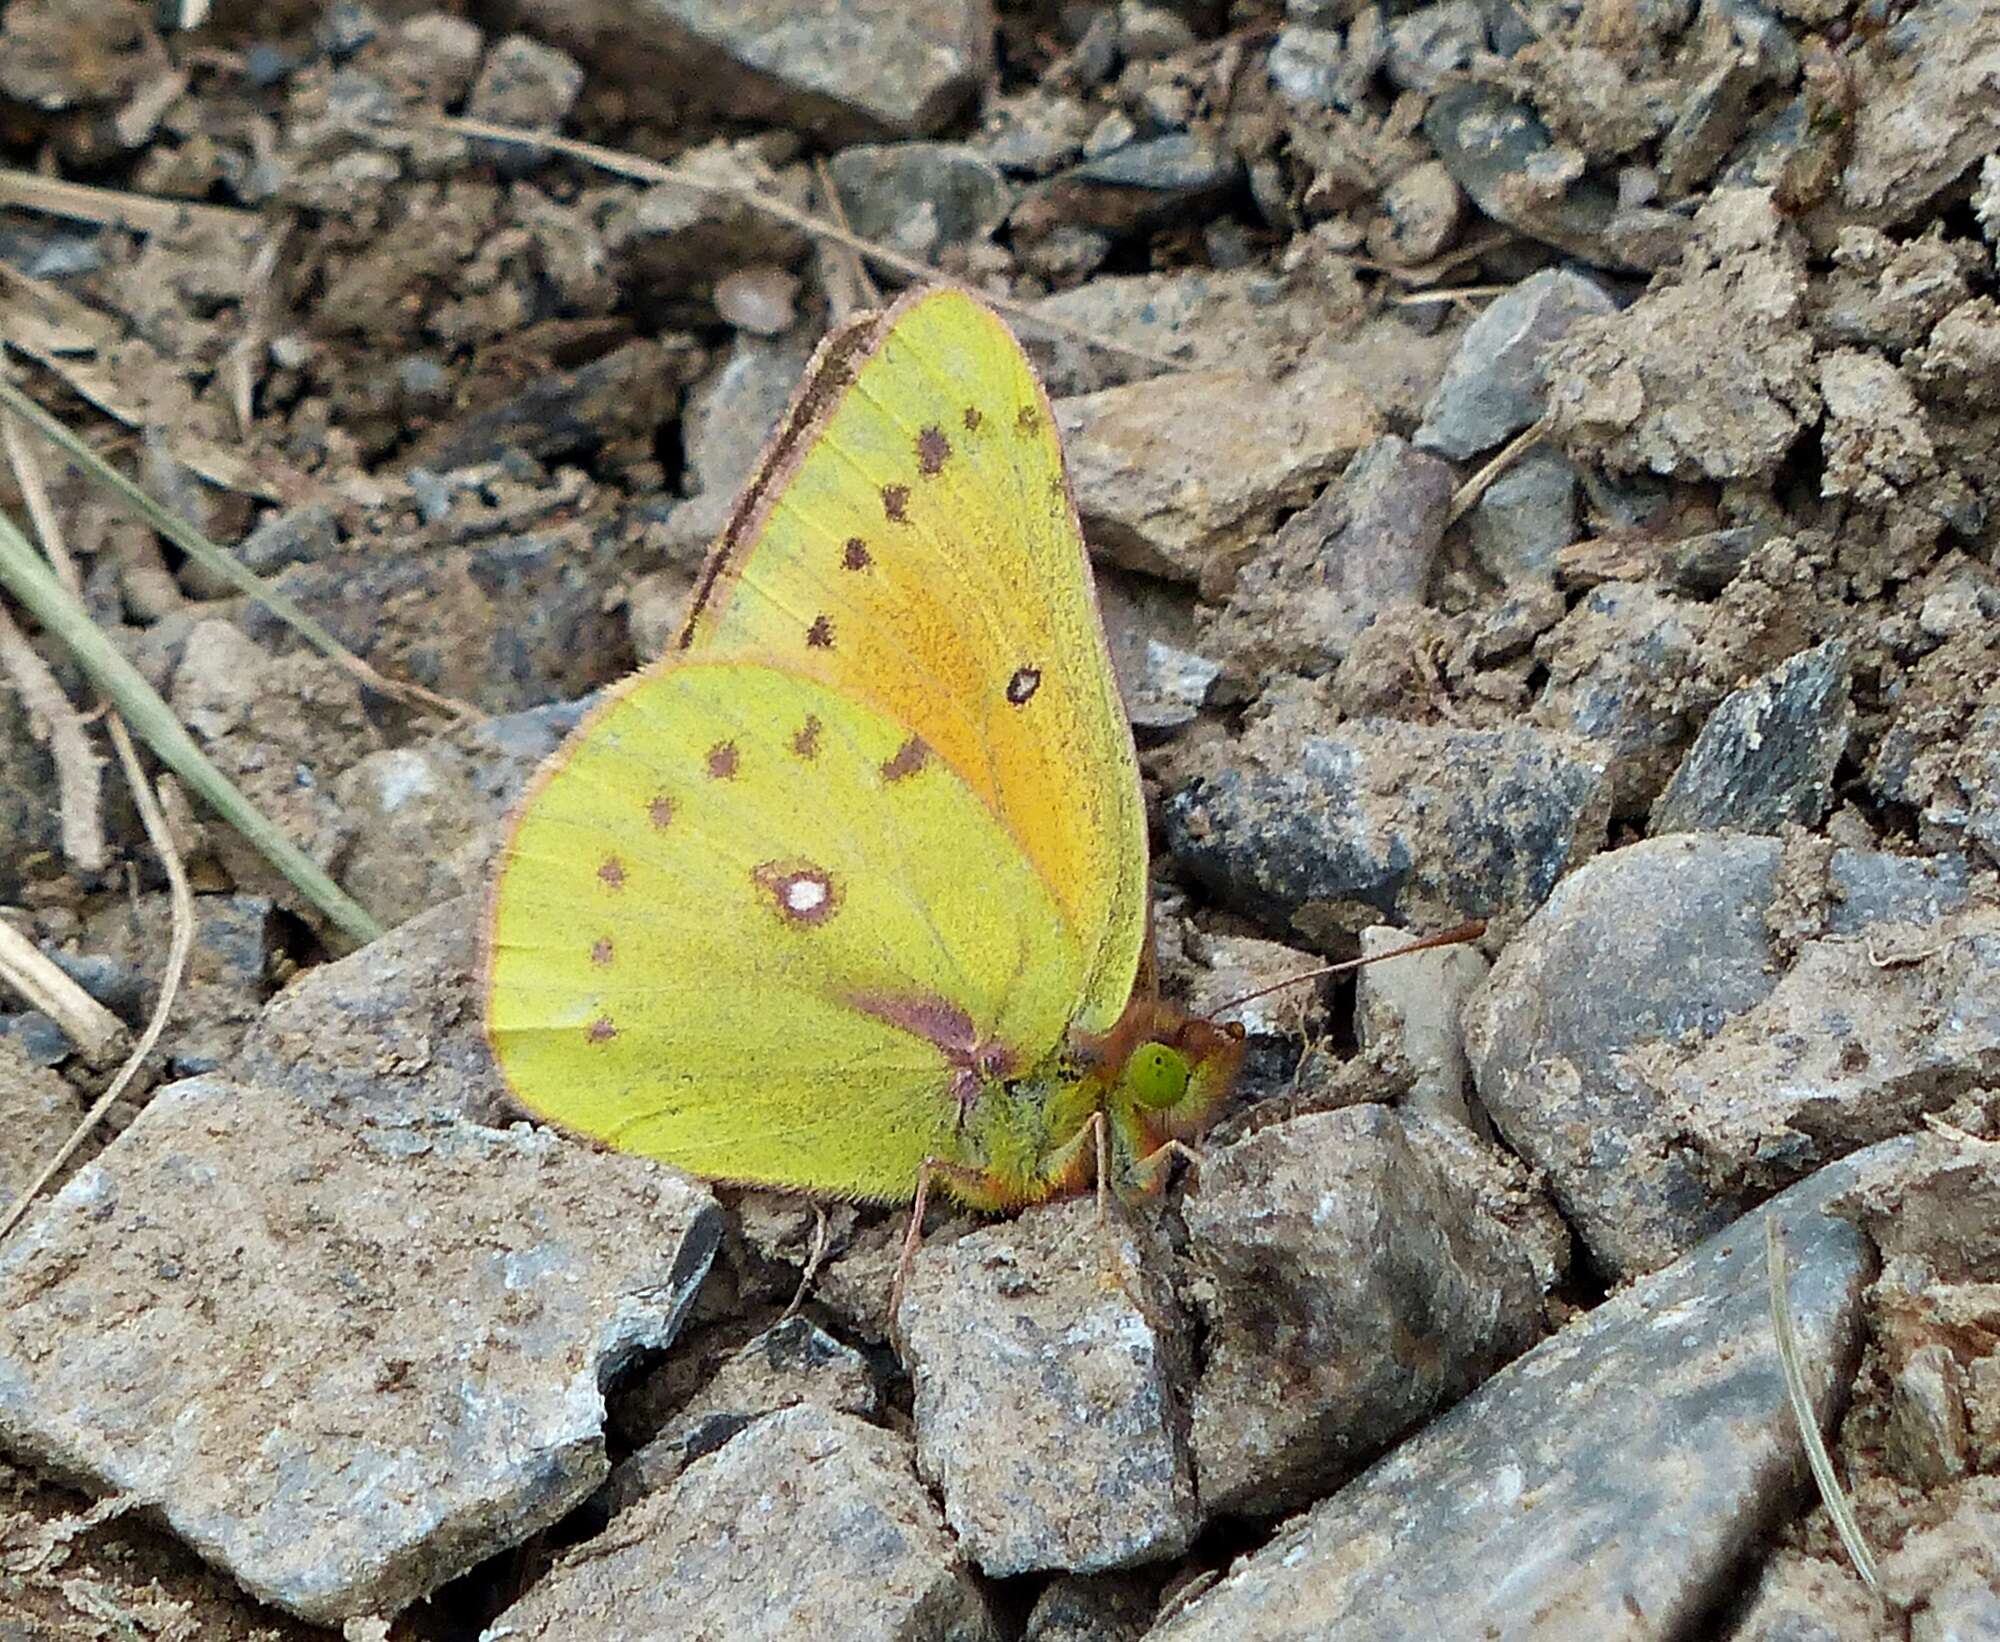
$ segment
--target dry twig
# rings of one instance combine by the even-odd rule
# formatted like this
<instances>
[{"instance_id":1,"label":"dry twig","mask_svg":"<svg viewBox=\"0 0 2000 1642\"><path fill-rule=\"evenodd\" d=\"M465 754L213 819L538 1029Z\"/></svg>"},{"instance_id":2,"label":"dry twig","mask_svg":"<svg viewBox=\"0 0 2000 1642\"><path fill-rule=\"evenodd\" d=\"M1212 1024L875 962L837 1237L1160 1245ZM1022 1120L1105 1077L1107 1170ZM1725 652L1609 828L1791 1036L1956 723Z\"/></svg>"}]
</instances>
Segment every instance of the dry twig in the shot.
<instances>
[{"instance_id":1,"label":"dry twig","mask_svg":"<svg viewBox=\"0 0 2000 1642\"><path fill-rule=\"evenodd\" d=\"M685 188L736 201L810 235L845 247L918 283L936 282L943 277L938 269L767 194L682 173L656 161L595 144L462 117L438 115L410 121L414 125L483 140L548 150L637 181ZM981 293L987 304L1028 326L1173 371L1185 370L1185 363L1092 332L1042 314L1011 298Z\"/></svg>"}]
</instances>

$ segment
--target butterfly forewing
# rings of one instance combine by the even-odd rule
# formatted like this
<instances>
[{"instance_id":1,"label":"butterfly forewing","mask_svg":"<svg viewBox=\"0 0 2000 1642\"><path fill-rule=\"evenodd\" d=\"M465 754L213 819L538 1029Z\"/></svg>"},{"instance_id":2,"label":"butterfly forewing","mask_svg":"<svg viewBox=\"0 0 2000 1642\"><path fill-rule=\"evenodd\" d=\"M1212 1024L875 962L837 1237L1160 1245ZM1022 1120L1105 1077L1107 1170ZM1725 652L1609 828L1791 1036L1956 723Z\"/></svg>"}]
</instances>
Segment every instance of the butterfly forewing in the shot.
<instances>
[{"instance_id":1,"label":"butterfly forewing","mask_svg":"<svg viewBox=\"0 0 2000 1642\"><path fill-rule=\"evenodd\" d=\"M1084 1031L1106 1031L1129 1002L1145 932L1146 855L1143 808L1129 730L1116 690L1049 404L1018 345L995 316L962 291L940 290L905 299L865 330L831 342L707 574L684 640L690 655L751 657L819 681L880 711L953 768L1031 864L1084 958L1079 976L1023 975L1022 986L1072 989L1052 1004Z\"/></svg>"}]
</instances>

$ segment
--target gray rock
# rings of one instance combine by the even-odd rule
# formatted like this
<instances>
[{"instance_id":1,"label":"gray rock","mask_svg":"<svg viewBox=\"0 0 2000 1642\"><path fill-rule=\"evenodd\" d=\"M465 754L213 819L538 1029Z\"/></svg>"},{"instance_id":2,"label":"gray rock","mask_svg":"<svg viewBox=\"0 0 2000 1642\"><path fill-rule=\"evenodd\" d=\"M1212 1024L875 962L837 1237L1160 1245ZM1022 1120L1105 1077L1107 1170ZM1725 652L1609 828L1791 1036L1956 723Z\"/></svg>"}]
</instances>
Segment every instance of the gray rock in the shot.
<instances>
[{"instance_id":1,"label":"gray rock","mask_svg":"<svg viewBox=\"0 0 2000 1642\"><path fill-rule=\"evenodd\" d=\"M315 501L287 509L266 519L236 547L237 556L252 570L267 575L291 563L310 562L335 551L340 539L337 516L329 505Z\"/></svg>"},{"instance_id":2,"label":"gray rock","mask_svg":"<svg viewBox=\"0 0 2000 1642\"><path fill-rule=\"evenodd\" d=\"M1399 17L1390 27L1386 69L1389 78L1399 89L1427 93L1437 90L1450 76L1467 67L1476 55L1487 50L1487 24L1485 14L1475 0L1444 0L1440 3L1420 6Z\"/></svg>"},{"instance_id":3,"label":"gray rock","mask_svg":"<svg viewBox=\"0 0 2000 1642\"><path fill-rule=\"evenodd\" d=\"M1153 1596L1143 1579L1129 1576L1057 1576L1041 1591L1029 1615L1021 1642L1138 1642L1151 1621L1156 1606Z\"/></svg>"},{"instance_id":4,"label":"gray rock","mask_svg":"<svg viewBox=\"0 0 2000 1642\"><path fill-rule=\"evenodd\" d=\"M1542 1290L1535 1264L1504 1227L1484 1214L1456 1155L1429 1141L1424 1121L1367 1104L1270 1125L1206 1156L1199 1190L1185 1199L1192 1292L1206 1324L1206 1361L1192 1404L1192 1440L1204 1513L1270 1519L1308 1503L1418 1420L1453 1401L1540 1336ZM1512 1190L1524 1202L1533 1195L1517 1165ZM1506 1174L1496 1152L1486 1159L1489 1175ZM1540 1214L1560 1236L1552 1211L1540 1204Z\"/></svg>"},{"instance_id":5,"label":"gray rock","mask_svg":"<svg viewBox=\"0 0 2000 1642\"><path fill-rule=\"evenodd\" d=\"M986 0L859 0L834 8L796 6L788 0L748 0L719 8L706 0L651 0L636 14L621 0L526 0L518 9L522 25L575 51L594 74L628 88L638 118L671 121L680 116L679 99L692 98L739 121L768 122L814 132L834 144L885 137L927 135L945 126L971 99L991 72L995 22Z\"/></svg>"},{"instance_id":6,"label":"gray rock","mask_svg":"<svg viewBox=\"0 0 2000 1642\"><path fill-rule=\"evenodd\" d=\"M813 339L801 335L773 338L742 334L735 337L717 367L690 390L683 417L683 444L690 491L734 498L748 480L758 458L772 436L806 370L813 353Z\"/></svg>"},{"instance_id":7,"label":"gray rock","mask_svg":"<svg viewBox=\"0 0 2000 1642\"><path fill-rule=\"evenodd\" d=\"M1680 198L1692 192L1714 174L1743 132L1751 113L1751 96L1762 79L1753 63L1745 56L1731 51L1685 91L1673 124L1661 141L1657 165L1670 198Z\"/></svg>"},{"instance_id":8,"label":"gray rock","mask_svg":"<svg viewBox=\"0 0 2000 1642\"><path fill-rule=\"evenodd\" d=\"M66 1140L84 1111L76 1093L61 1076L41 1065L8 1035L0 1035L0 1132L9 1136L9 1144L0 1150L0 1214L4 1214Z\"/></svg>"},{"instance_id":9,"label":"gray rock","mask_svg":"<svg viewBox=\"0 0 2000 1642\"><path fill-rule=\"evenodd\" d=\"M1091 115L1080 99L1053 89L1034 87L1013 96L991 97L972 146L990 163L1009 173L1041 177L1077 160L1091 125Z\"/></svg>"},{"instance_id":10,"label":"gray rock","mask_svg":"<svg viewBox=\"0 0 2000 1642\"><path fill-rule=\"evenodd\" d=\"M1639 235L1611 189L1587 174L1561 188L1552 187L1581 156L1556 151L1547 130L1531 110L1499 89L1471 82L1448 85L1432 101L1424 119L1424 132L1460 187L1491 218L1598 266L1649 270L1669 262L1678 252L1682 226L1660 213L1643 214L1642 224L1655 232Z\"/></svg>"},{"instance_id":11,"label":"gray rock","mask_svg":"<svg viewBox=\"0 0 2000 1642\"><path fill-rule=\"evenodd\" d=\"M1540 449L1529 452L1489 487L1468 519L1472 549L1481 566L1503 583L1554 578L1557 555L1577 537L1578 488L1575 468L1559 451Z\"/></svg>"},{"instance_id":12,"label":"gray rock","mask_svg":"<svg viewBox=\"0 0 2000 1642\"><path fill-rule=\"evenodd\" d=\"M968 146L931 142L852 146L834 155L829 167L853 231L916 258L931 260L946 246L962 246L987 238L1005 220L1013 204L1013 189L995 166Z\"/></svg>"},{"instance_id":13,"label":"gray rock","mask_svg":"<svg viewBox=\"0 0 2000 1642\"><path fill-rule=\"evenodd\" d=\"M635 1352L669 1343L714 1251L718 1220L707 1192L638 1159L576 1148L549 1134L447 1125L422 1131L337 1127L278 1091L209 1077L158 1093L131 1127L0 1251L0 1442L35 1463L148 1502L174 1532L264 1600L321 1623L395 1610L558 1519L605 1478L600 1382Z\"/></svg>"},{"instance_id":14,"label":"gray rock","mask_svg":"<svg viewBox=\"0 0 2000 1642\"><path fill-rule=\"evenodd\" d=\"M607 245L618 261L621 284L663 294L708 291L719 277L740 267L788 266L803 256L808 243L798 229L744 202L748 196L767 193L802 209L808 205L805 186L793 172L778 173L752 144L707 143L679 158L673 168L684 180L664 182L642 194L607 226Z\"/></svg>"},{"instance_id":15,"label":"gray rock","mask_svg":"<svg viewBox=\"0 0 2000 1642\"><path fill-rule=\"evenodd\" d=\"M1642 815L1671 777L1693 735L1691 717L1708 692L1700 670L1699 644L1707 612L1643 583L1616 582L1593 588L1535 648L1549 675L1532 714L1537 722L1597 746L1612 779L1614 813L1621 818Z\"/></svg>"},{"instance_id":16,"label":"gray rock","mask_svg":"<svg viewBox=\"0 0 2000 1642\"><path fill-rule=\"evenodd\" d=\"M606 1490L608 1508L614 1514L671 1485L691 1463L720 1448L759 1417L801 1404L871 1420L879 1414L882 1400L881 1380L866 1358L800 1315L776 1323L725 1360L705 1386L667 1420L655 1435L617 1465ZM632 1417L628 1406L620 1418Z\"/></svg>"},{"instance_id":17,"label":"gray rock","mask_svg":"<svg viewBox=\"0 0 2000 1642\"><path fill-rule=\"evenodd\" d=\"M990 1576L1002 1577L1040 1569L1093 1572L1169 1558L1184 1550L1193 1536L1197 1511L1180 1405L1185 1368L1174 1305L1163 1289L1164 1250L1144 1245L1112 1220L1100 1228L1094 1203L1079 1199L920 1250L900 1312L904 1359L912 1378L919 1467L941 1492L947 1521L970 1559Z\"/></svg>"},{"instance_id":18,"label":"gray rock","mask_svg":"<svg viewBox=\"0 0 2000 1642\"><path fill-rule=\"evenodd\" d=\"M584 71L574 58L529 36L515 33L497 41L487 54L468 97L466 113L474 119L529 129L554 129L568 116L584 86Z\"/></svg>"},{"instance_id":19,"label":"gray rock","mask_svg":"<svg viewBox=\"0 0 2000 1642\"><path fill-rule=\"evenodd\" d=\"M2000 914L1978 905L1923 926L1874 925L1851 937L1811 941L1766 997L1671 1066L1656 1067L1665 1121L1678 1127L1707 1177L1727 1190L1766 1188L1798 1178L1820 1163L1917 1126L1925 1112L1941 1112L1967 1091L1989 1088L2000 1075Z\"/></svg>"},{"instance_id":20,"label":"gray rock","mask_svg":"<svg viewBox=\"0 0 2000 1642\"><path fill-rule=\"evenodd\" d=\"M1177 580L1196 581L1210 562L1240 554L1282 514L1304 504L1381 431L1379 419L1362 387L1342 366L1312 358L1280 384L1251 369L1199 370L1061 400L1055 406L1080 514L1094 547L1119 566Z\"/></svg>"},{"instance_id":21,"label":"gray rock","mask_svg":"<svg viewBox=\"0 0 2000 1642\"><path fill-rule=\"evenodd\" d=\"M481 902L470 897L435 908L338 961L313 968L273 998L244 1041L231 1074L263 1087L279 1090L342 1127L398 1128L458 1120L499 1127L522 1119L507 1095L484 1039L478 984Z\"/></svg>"},{"instance_id":22,"label":"gray rock","mask_svg":"<svg viewBox=\"0 0 2000 1642\"><path fill-rule=\"evenodd\" d=\"M1366 241L1372 254L1395 267L1416 267L1442 255L1456 240L1464 213L1465 198L1446 168L1438 161L1426 161L1402 173L1381 191L1378 216L1370 223Z\"/></svg>"},{"instance_id":23,"label":"gray rock","mask_svg":"<svg viewBox=\"0 0 2000 1642\"><path fill-rule=\"evenodd\" d=\"M1970 866L1962 855L1902 856L1855 848L1841 848L1833 852L1828 869L1828 887L1833 899L1826 921L1829 934L1856 935L1868 924L1885 921L1930 924L1968 904Z\"/></svg>"},{"instance_id":24,"label":"gray rock","mask_svg":"<svg viewBox=\"0 0 2000 1642\"><path fill-rule=\"evenodd\" d=\"M719 1450L691 1464L675 1485L616 1518L608 1532L578 1547L483 1634L483 1642L670 1642L701 1636L760 1642L823 1637L891 1638L945 1642L995 1642L998 1630L931 1500L912 1473L907 1440L847 1415L799 1406L759 1419Z\"/></svg>"},{"instance_id":25,"label":"gray rock","mask_svg":"<svg viewBox=\"0 0 2000 1642\"><path fill-rule=\"evenodd\" d=\"M1565 880L1499 958L1485 989L1466 1007L1466 1045L1482 1103L1510 1147L1547 1176L1551 1191L1600 1268L1616 1279L1663 1267L1733 1217L1738 1207L1710 1191L1636 1054L1648 1045L1707 1039L1771 993L1773 951L1764 916L1775 892L1780 851L1774 840L1703 833L1642 842L1598 858Z\"/></svg>"},{"instance_id":26,"label":"gray rock","mask_svg":"<svg viewBox=\"0 0 2000 1642\"><path fill-rule=\"evenodd\" d=\"M1358 928L1385 920L1407 928L1443 928L1477 915L1510 926L1540 904L1565 870L1603 842L1609 795L1603 764L1565 741L1524 726L1481 732L1380 720L1354 720L1322 733L1298 714L1278 713L1257 725L1237 743L1205 750L1165 807L1165 835L1174 860L1227 902L1316 946L1342 944Z\"/></svg>"},{"instance_id":27,"label":"gray rock","mask_svg":"<svg viewBox=\"0 0 2000 1642\"><path fill-rule=\"evenodd\" d=\"M1831 641L1796 655L1727 698L1711 714L1652 811L1650 830L1656 835L1679 831L1735 831L1777 833L1787 824L1816 825L1832 800L1832 776L1851 732L1847 646Z\"/></svg>"},{"instance_id":28,"label":"gray rock","mask_svg":"<svg viewBox=\"0 0 2000 1642\"><path fill-rule=\"evenodd\" d=\"M194 897L193 943L162 1046L168 1076L188 1076L216 1069L236 1053L276 982L272 970L279 951L279 930L272 901L258 895L201 895ZM174 924L170 898L164 893L149 893L101 907L85 922L85 945L143 976L136 1001L138 1019L148 1016L158 1001L159 954L166 951Z\"/></svg>"},{"instance_id":29,"label":"gray rock","mask_svg":"<svg viewBox=\"0 0 2000 1642\"><path fill-rule=\"evenodd\" d=\"M1127 713L1135 729L1163 733L1184 727L1198 716L1223 668L1203 655L1148 638L1145 645L1143 670L1135 687L1127 695Z\"/></svg>"},{"instance_id":30,"label":"gray rock","mask_svg":"<svg viewBox=\"0 0 2000 1642\"><path fill-rule=\"evenodd\" d=\"M1186 212L1236 186L1242 178L1242 161L1228 145L1206 134L1176 131L1125 143L1029 188L1011 219L1017 233L1041 234L1058 224L1099 229L1115 235L1128 235Z\"/></svg>"},{"instance_id":31,"label":"gray rock","mask_svg":"<svg viewBox=\"0 0 2000 1642\"><path fill-rule=\"evenodd\" d=\"M1630 1642L1698 1621L1728 1595L1778 1507L1804 1476L1804 1457L1772 1337L1763 1216L1778 1215L1786 1231L1791 1305L1811 1404L1824 1425L1853 1371L1869 1257L1859 1232L1821 1207L1856 1171L1841 1165L1703 1245L1672 1268L1617 1295L1498 1374L1446 1415L1287 1529L1149 1634L1150 1642L1276 1642L1312 1636L1580 1636Z\"/></svg>"},{"instance_id":32,"label":"gray rock","mask_svg":"<svg viewBox=\"0 0 2000 1642\"><path fill-rule=\"evenodd\" d=\"M1484 981L1491 967L1475 945L1466 943L1414 953L1369 965L1356 973L1355 1030L1362 1053L1381 1059L1391 1057L1411 1070L1412 1082L1398 1109L1469 1126L1475 1123L1470 1104L1470 1067L1464 1053L1460 1016L1466 1002ZM1373 958L1407 943L1410 932L1376 925L1362 932L1361 955Z\"/></svg>"},{"instance_id":33,"label":"gray rock","mask_svg":"<svg viewBox=\"0 0 2000 1642\"><path fill-rule=\"evenodd\" d=\"M510 814L534 772L579 720L589 703L577 701L484 719L436 738L370 754L339 775L332 784L343 835L337 854L341 884L382 922L393 927L451 899L483 891L505 835Z\"/></svg>"},{"instance_id":34,"label":"gray rock","mask_svg":"<svg viewBox=\"0 0 2000 1642\"><path fill-rule=\"evenodd\" d=\"M1664 552L1659 570L1672 589L1696 597L1711 598L1722 591L1745 566L1765 535L1754 526L1742 526L1701 533L1675 542Z\"/></svg>"},{"instance_id":35,"label":"gray rock","mask_svg":"<svg viewBox=\"0 0 2000 1642\"><path fill-rule=\"evenodd\" d=\"M1696 219L1697 242L1671 277L1658 281L1623 313L1585 320L1547 356L1548 404L1557 436L1571 450L1615 471L1647 471L1683 479L1730 480L1773 473L1821 411L1812 339L1804 327L1807 274L1803 244L1761 191L1734 190L1714 194Z\"/></svg>"},{"instance_id":36,"label":"gray rock","mask_svg":"<svg viewBox=\"0 0 2000 1642\"><path fill-rule=\"evenodd\" d=\"M1543 413L1546 394L1545 355L1580 319L1614 313L1614 303L1594 281L1566 270L1547 269L1530 276L1497 300L1467 329L1413 439L1419 447L1461 460L1493 447L1536 421Z\"/></svg>"},{"instance_id":37,"label":"gray rock","mask_svg":"<svg viewBox=\"0 0 2000 1642\"><path fill-rule=\"evenodd\" d=\"M1364 58L1358 62L1349 52L1341 34L1333 28L1297 24L1280 30L1269 51L1267 65L1271 86L1288 100L1311 107L1351 109L1365 94L1375 66Z\"/></svg>"},{"instance_id":38,"label":"gray rock","mask_svg":"<svg viewBox=\"0 0 2000 1642\"><path fill-rule=\"evenodd\" d=\"M1155 356L1181 361L1184 369L1226 369L1269 360L1274 368L1312 353L1345 365L1354 380L1368 384L1371 399L1383 416L1412 416L1434 388L1457 338L1453 334L1423 335L1402 320L1406 308L1358 321L1323 281L1281 278L1261 266L1229 271L1195 268L1161 274L1102 276L1034 303L1035 314L1063 322L1090 337L1123 343ZM1160 365L1036 327L1025 328L1022 340L1051 394L1058 400L1160 374Z\"/></svg>"},{"instance_id":39,"label":"gray rock","mask_svg":"<svg viewBox=\"0 0 2000 1642\"><path fill-rule=\"evenodd\" d=\"M1444 531L1454 478L1449 465L1388 434L1359 451L1340 479L1280 526L1269 547L1242 569L1227 605L1212 630L1212 641L1246 673L1277 668L1312 673L1328 672L1346 654L1356 635L1390 605L1422 603Z\"/></svg>"}]
</instances>

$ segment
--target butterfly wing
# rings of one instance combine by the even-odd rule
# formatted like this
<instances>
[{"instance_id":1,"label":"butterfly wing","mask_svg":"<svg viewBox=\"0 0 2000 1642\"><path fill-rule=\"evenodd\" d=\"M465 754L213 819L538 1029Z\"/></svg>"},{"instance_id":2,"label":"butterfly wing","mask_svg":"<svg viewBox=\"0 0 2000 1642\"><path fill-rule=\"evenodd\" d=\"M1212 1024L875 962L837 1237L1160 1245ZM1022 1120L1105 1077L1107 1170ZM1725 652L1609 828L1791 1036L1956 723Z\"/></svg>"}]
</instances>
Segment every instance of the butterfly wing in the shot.
<instances>
[{"instance_id":1,"label":"butterfly wing","mask_svg":"<svg viewBox=\"0 0 2000 1642\"><path fill-rule=\"evenodd\" d=\"M907 726L953 770L1026 856L1083 956L1082 978L1028 973L1021 984L1043 993L1074 988L1056 1002L1082 1031L1108 1032L1130 999L1145 936L1147 854L1143 805L1130 732L1116 689L1050 404L1018 344L995 315L965 292L948 288L920 292L835 334L823 348L704 575L682 641L687 655L759 659L822 683Z\"/></svg>"},{"instance_id":2,"label":"butterfly wing","mask_svg":"<svg viewBox=\"0 0 2000 1642\"><path fill-rule=\"evenodd\" d=\"M488 1034L516 1096L540 1115L610 1143L713 1177L869 1198L908 1199L927 1155L951 1156L962 1092L1059 1042L1087 960L1030 861L980 796L902 723L817 680L748 662L671 657L621 687L555 756L519 813L490 904Z\"/></svg>"}]
</instances>

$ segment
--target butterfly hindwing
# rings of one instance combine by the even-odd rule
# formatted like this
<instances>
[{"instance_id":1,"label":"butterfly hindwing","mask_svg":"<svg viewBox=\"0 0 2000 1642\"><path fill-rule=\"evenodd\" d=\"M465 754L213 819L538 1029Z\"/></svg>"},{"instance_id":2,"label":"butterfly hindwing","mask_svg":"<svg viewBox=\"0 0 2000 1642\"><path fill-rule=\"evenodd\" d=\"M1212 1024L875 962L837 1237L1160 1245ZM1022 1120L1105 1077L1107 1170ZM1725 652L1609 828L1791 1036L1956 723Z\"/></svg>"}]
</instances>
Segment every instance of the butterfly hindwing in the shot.
<instances>
[{"instance_id":1,"label":"butterfly hindwing","mask_svg":"<svg viewBox=\"0 0 2000 1642\"><path fill-rule=\"evenodd\" d=\"M705 576L683 641L689 655L758 659L817 680L869 705L922 738L999 822L1037 873L1083 956L1083 976L1027 976L1022 984L1069 995L1049 1000L1084 1032L1106 1032L1128 1003L1145 934L1146 854L1143 808L1129 729L1116 690L1049 403L1019 346L997 318L963 291L922 292L829 340Z\"/></svg>"},{"instance_id":2,"label":"butterfly hindwing","mask_svg":"<svg viewBox=\"0 0 2000 1642\"><path fill-rule=\"evenodd\" d=\"M1084 960L1033 867L979 797L905 725L819 681L751 663L685 657L659 664L617 692L558 754L521 810L493 897L489 946L491 1042L511 1085L527 1106L576 1130L709 1176L859 1197L907 1198L925 1157L950 1154L963 1076L978 1045L1030 1053L1061 1039L1061 999L1080 990Z\"/></svg>"}]
</instances>

